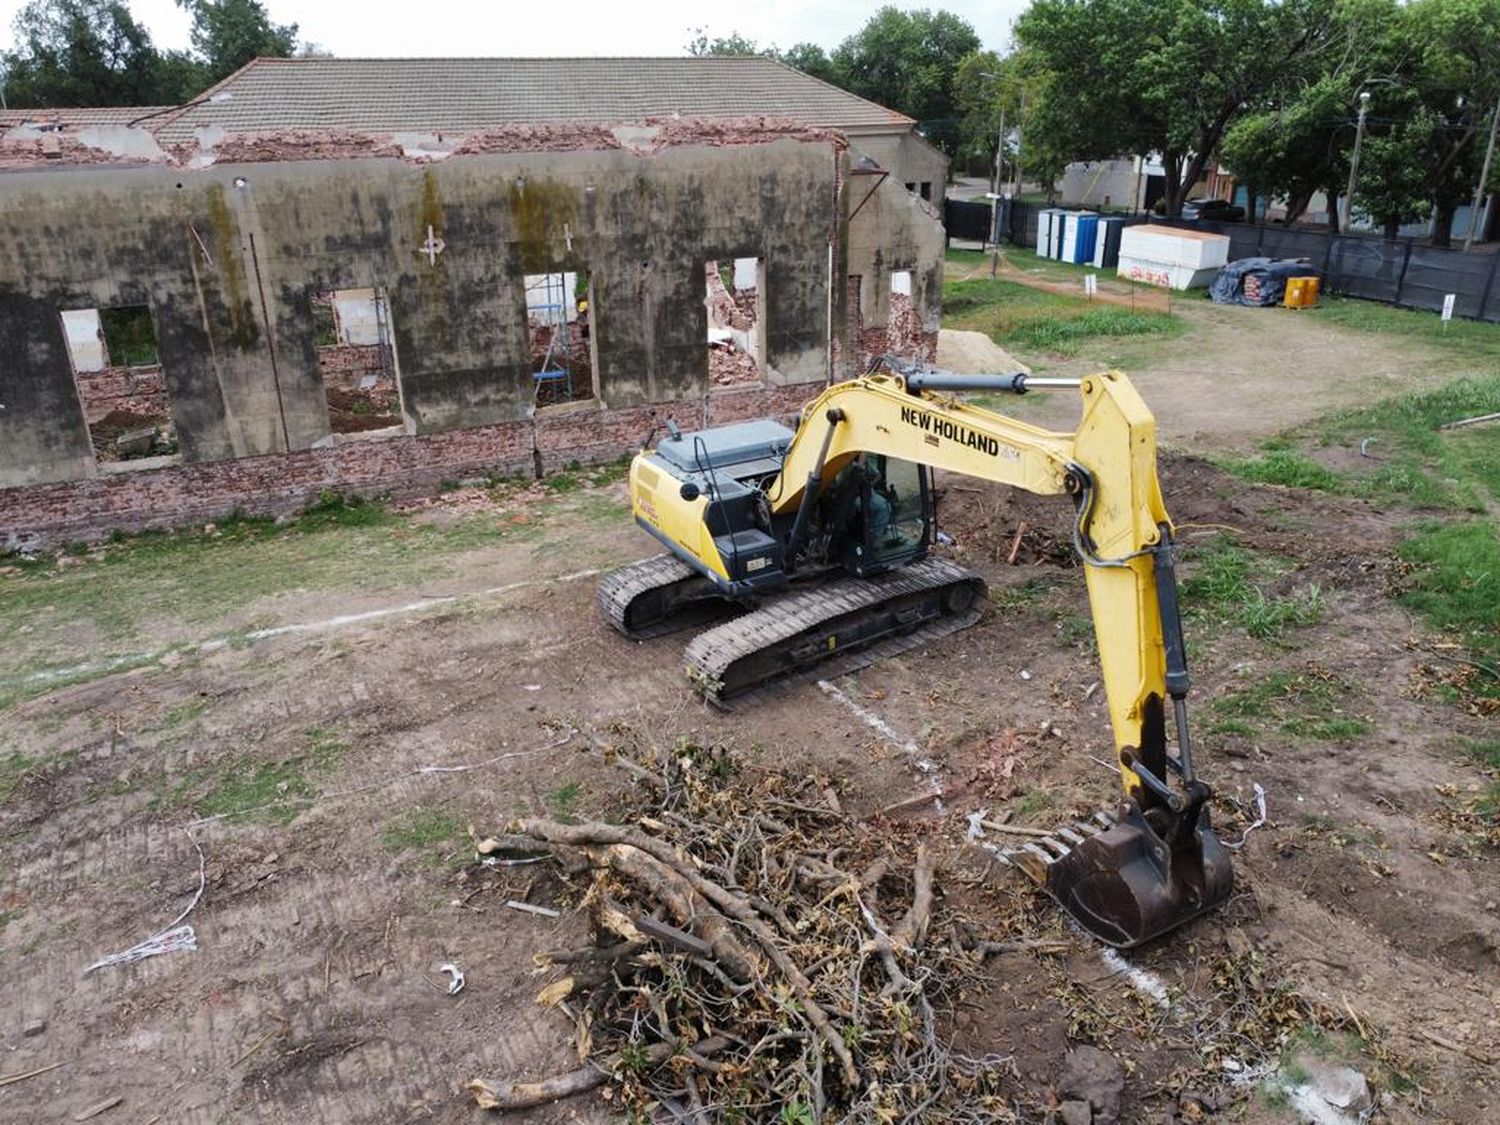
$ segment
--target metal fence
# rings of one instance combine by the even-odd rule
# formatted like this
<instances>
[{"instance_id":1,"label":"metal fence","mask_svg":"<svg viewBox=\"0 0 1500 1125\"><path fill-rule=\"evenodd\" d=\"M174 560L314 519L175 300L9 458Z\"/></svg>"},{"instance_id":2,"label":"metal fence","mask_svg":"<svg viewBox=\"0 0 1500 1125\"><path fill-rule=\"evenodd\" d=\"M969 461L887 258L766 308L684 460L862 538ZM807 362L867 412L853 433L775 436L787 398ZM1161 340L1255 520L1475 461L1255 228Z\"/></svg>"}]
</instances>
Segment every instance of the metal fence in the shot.
<instances>
[{"instance_id":1,"label":"metal fence","mask_svg":"<svg viewBox=\"0 0 1500 1125\"><path fill-rule=\"evenodd\" d=\"M1446 294L1455 294L1454 314L1461 317L1500 323L1500 252L1477 254L1429 246L1409 237L1395 240L1271 225L1213 222L1190 222L1153 216L1152 223L1226 235L1230 240L1229 260L1256 256L1306 259L1321 276L1323 291L1410 308L1441 311ZM1035 248L1040 205L1005 200L996 223L1008 242L1030 248Z\"/></svg>"}]
</instances>

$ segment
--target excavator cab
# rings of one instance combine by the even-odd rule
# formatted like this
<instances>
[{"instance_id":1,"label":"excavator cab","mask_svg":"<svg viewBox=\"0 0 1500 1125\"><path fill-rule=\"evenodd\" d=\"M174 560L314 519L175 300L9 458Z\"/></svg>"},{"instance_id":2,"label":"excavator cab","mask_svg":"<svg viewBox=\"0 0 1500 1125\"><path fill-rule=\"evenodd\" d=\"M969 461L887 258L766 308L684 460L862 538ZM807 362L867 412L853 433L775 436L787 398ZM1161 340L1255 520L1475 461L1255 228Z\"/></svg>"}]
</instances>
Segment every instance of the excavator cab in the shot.
<instances>
[{"instance_id":1,"label":"excavator cab","mask_svg":"<svg viewBox=\"0 0 1500 1125\"><path fill-rule=\"evenodd\" d=\"M831 521L840 539L839 560L846 572L864 578L901 567L924 558L931 541L934 513L929 471L925 466L882 454L861 454L841 470L830 489Z\"/></svg>"}]
</instances>

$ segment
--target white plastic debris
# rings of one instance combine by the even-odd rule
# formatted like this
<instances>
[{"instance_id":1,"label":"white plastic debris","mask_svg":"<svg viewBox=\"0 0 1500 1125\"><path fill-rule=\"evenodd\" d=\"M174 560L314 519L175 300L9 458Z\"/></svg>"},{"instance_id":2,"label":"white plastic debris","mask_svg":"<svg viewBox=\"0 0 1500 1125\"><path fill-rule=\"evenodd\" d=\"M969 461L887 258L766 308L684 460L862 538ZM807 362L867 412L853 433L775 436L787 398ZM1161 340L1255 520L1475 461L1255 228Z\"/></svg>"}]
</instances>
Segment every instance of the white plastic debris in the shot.
<instances>
[{"instance_id":1,"label":"white plastic debris","mask_svg":"<svg viewBox=\"0 0 1500 1125\"><path fill-rule=\"evenodd\" d=\"M1256 819L1246 827L1239 840L1234 842L1224 841L1224 846L1232 850L1238 850L1243 847L1250 833L1265 823L1267 818L1266 799L1266 793L1263 787L1258 783L1253 783L1253 800L1256 810Z\"/></svg>"},{"instance_id":2,"label":"white plastic debris","mask_svg":"<svg viewBox=\"0 0 1500 1125\"><path fill-rule=\"evenodd\" d=\"M446 992L450 995L457 995L465 986L466 980L463 972L455 963L445 963L439 966L439 972L448 974L451 979Z\"/></svg>"}]
</instances>

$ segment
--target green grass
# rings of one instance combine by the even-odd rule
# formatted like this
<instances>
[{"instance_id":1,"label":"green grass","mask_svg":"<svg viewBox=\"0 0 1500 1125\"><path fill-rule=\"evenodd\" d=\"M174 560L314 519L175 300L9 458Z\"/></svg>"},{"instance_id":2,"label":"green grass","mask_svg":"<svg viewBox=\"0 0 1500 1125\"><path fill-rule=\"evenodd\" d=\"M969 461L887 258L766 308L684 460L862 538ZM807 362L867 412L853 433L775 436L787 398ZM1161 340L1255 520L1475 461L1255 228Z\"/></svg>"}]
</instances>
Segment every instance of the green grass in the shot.
<instances>
[{"instance_id":1,"label":"green grass","mask_svg":"<svg viewBox=\"0 0 1500 1125\"><path fill-rule=\"evenodd\" d=\"M1281 643L1289 629L1314 624L1323 617L1325 607L1321 591L1315 584L1295 591L1291 596L1268 596L1257 583L1275 578L1285 569L1277 561L1248 551L1221 536L1189 553L1181 586L1183 610L1186 618L1216 625L1235 625L1256 639Z\"/></svg>"},{"instance_id":2,"label":"green grass","mask_svg":"<svg viewBox=\"0 0 1500 1125\"><path fill-rule=\"evenodd\" d=\"M1500 411L1500 326L1453 321L1445 330L1437 317L1360 302L1332 302L1320 310L1329 324L1423 339L1437 347L1456 351L1484 373L1462 377L1436 388L1397 397L1333 415L1264 444L1258 457L1219 459L1220 467L1244 479L1364 497L1390 508L1445 511L1449 519L1414 522L1399 547L1400 555L1414 568L1398 599L1437 629L1460 640L1474 665L1462 689L1487 698L1500 697L1500 546L1493 513L1500 498L1500 425L1488 424L1455 431L1442 431L1443 423ZM1370 457L1354 458L1351 469L1336 472L1316 459L1318 449L1357 449L1363 442Z\"/></svg>"},{"instance_id":3,"label":"green grass","mask_svg":"<svg viewBox=\"0 0 1500 1125\"><path fill-rule=\"evenodd\" d=\"M1265 443L1256 457L1218 459L1219 466L1242 479L1360 496L1402 506L1478 512L1489 502L1500 498L1500 424L1443 432L1442 424L1500 410L1500 373L1461 377L1439 388L1390 399L1365 407L1341 412ZM1353 468L1336 472L1310 455L1322 448L1358 449L1363 442L1368 456L1355 460Z\"/></svg>"},{"instance_id":4,"label":"green grass","mask_svg":"<svg viewBox=\"0 0 1500 1125\"><path fill-rule=\"evenodd\" d=\"M545 794L544 800L548 809L557 820L563 823L576 823L576 810L581 791L581 785L573 780Z\"/></svg>"},{"instance_id":5,"label":"green grass","mask_svg":"<svg viewBox=\"0 0 1500 1125\"><path fill-rule=\"evenodd\" d=\"M990 585L988 592L991 602L1003 611L1016 611L1033 606L1045 598L1052 588L1050 582L1042 578L1032 577L1021 583L1013 585Z\"/></svg>"},{"instance_id":6,"label":"green grass","mask_svg":"<svg viewBox=\"0 0 1500 1125\"><path fill-rule=\"evenodd\" d=\"M1434 628L1449 634L1465 646L1473 660L1485 666L1475 683L1477 690L1492 698L1500 695L1500 539L1494 522L1486 518L1449 523L1427 522L1420 526L1400 547L1400 555L1415 566L1405 589L1399 596L1400 602L1423 616Z\"/></svg>"},{"instance_id":7,"label":"green grass","mask_svg":"<svg viewBox=\"0 0 1500 1125\"><path fill-rule=\"evenodd\" d=\"M1299 315L1341 328L1419 341L1436 349L1456 352L1476 367L1500 367L1500 325L1456 319L1445 325L1435 312L1402 309L1374 302L1324 295L1315 309L1302 311Z\"/></svg>"},{"instance_id":8,"label":"green grass","mask_svg":"<svg viewBox=\"0 0 1500 1125\"><path fill-rule=\"evenodd\" d=\"M1302 673L1277 672L1247 686L1213 698L1205 709L1209 733L1251 735L1258 731L1273 728L1286 735L1323 741L1344 741L1356 739L1368 733L1371 727L1363 718L1346 713L1344 705L1348 693L1344 685L1331 678Z\"/></svg>"},{"instance_id":9,"label":"green grass","mask_svg":"<svg viewBox=\"0 0 1500 1125\"><path fill-rule=\"evenodd\" d=\"M310 728L305 734L304 746L296 753L278 760L263 760L244 753L222 763L192 771L159 794L152 804L153 809L193 809L201 817L215 816L235 820L244 817L270 824L287 824L320 792L316 781L330 772L348 746L337 734L322 728Z\"/></svg>"},{"instance_id":10,"label":"green grass","mask_svg":"<svg viewBox=\"0 0 1500 1125\"><path fill-rule=\"evenodd\" d=\"M978 278L965 281L947 281L944 286L944 327L984 332L997 342L1022 351L1038 351L1067 356L1078 354L1084 344L1103 338L1150 336L1168 338L1181 333L1182 324L1171 315L1140 312L1091 302L1082 298L1048 292L1003 279Z\"/></svg>"},{"instance_id":11,"label":"green grass","mask_svg":"<svg viewBox=\"0 0 1500 1125\"><path fill-rule=\"evenodd\" d=\"M20 782L38 763L35 759L19 751L12 751L0 757L0 804L4 803Z\"/></svg>"},{"instance_id":12,"label":"green grass","mask_svg":"<svg viewBox=\"0 0 1500 1125\"><path fill-rule=\"evenodd\" d=\"M1053 803L1051 795L1045 790L1037 786L1033 786L1025 792L1015 808L1015 815L1017 819L1025 819L1051 807Z\"/></svg>"},{"instance_id":13,"label":"green grass","mask_svg":"<svg viewBox=\"0 0 1500 1125\"><path fill-rule=\"evenodd\" d=\"M382 848L393 853L416 852L424 854L424 862L434 865L440 864L444 858L463 837L463 826L455 815L439 810L418 808L390 820L381 831Z\"/></svg>"}]
</instances>

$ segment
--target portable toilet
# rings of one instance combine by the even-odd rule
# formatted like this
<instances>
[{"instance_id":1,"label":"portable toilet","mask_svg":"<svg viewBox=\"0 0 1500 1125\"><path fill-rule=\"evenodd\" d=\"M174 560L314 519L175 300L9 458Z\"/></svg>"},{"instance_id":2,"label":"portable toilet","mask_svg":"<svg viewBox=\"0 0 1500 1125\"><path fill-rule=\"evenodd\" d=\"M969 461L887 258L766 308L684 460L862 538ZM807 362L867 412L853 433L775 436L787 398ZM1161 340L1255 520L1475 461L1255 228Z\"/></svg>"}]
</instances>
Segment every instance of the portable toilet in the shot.
<instances>
[{"instance_id":1,"label":"portable toilet","mask_svg":"<svg viewBox=\"0 0 1500 1125\"><path fill-rule=\"evenodd\" d=\"M1054 214L1050 240L1046 257L1056 260L1060 260L1070 218L1070 213L1061 209L1057 209Z\"/></svg>"},{"instance_id":2,"label":"portable toilet","mask_svg":"<svg viewBox=\"0 0 1500 1125\"><path fill-rule=\"evenodd\" d=\"M1035 248L1038 256L1051 257L1052 233L1055 216L1059 214L1058 208L1044 208L1038 212L1037 240Z\"/></svg>"},{"instance_id":3,"label":"portable toilet","mask_svg":"<svg viewBox=\"0 0 1500 1125\"><path fill-rule=\"evenodd\" d=\"M1095 212L1079 211L1069 213L1066 234L1060 256L1061 260L1074 264L1088 264L1092 261L1099 217Z\"/></svg>"},{"instance_id":4,"label":"portable toilet","mask_svg":"<svg viewBox=\"0 0 1500 1125\"><path fill-rule=\"evenodd\" d=\"M1114 269L1118 263L1122 233L1127 227L1140 224L1146 220L1138 217L1114 216L1107 216L1099 218L1091 264L1100 269Z\"/></svg>"}]
</instances>

